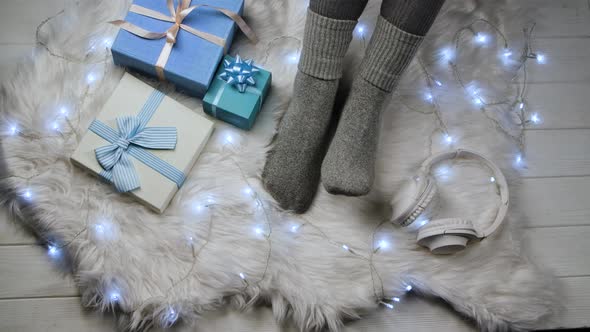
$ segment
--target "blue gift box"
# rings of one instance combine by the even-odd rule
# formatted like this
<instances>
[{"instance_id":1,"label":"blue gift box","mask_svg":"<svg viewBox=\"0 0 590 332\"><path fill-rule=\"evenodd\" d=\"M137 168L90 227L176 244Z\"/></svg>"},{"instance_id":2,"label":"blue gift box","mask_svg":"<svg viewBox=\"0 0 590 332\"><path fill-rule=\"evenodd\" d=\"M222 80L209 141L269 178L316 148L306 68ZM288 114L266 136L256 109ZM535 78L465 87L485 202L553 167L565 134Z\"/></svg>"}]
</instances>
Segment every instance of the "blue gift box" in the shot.
<instances>
[{"instance_id":1,"label":"blue gift box","mask_svg":"<svg viewBox=\"0 0 590 332\"><path fill-rule=\"evenodd\" d=\"M222 62L208 91L203 99L203 109L206 113L226 122L234 125L242 129L248 130L252 127L265 99L268 94L271 85L272 75L269 71L254 65L258 70L252 76L256 84L247 86L244 92L240 92L236 86L228 83L220 77L224 70L225 66ZM226 55L224 59L231 63L236 59Z\"/></svg>"},{"instance_id":2,"label":"blue gift box","mask_svg":"<svg viewBox=\"0 0 590 332\"><path fill-rule=\"evenodd\" d=\"M224 49L220 46L180 29L168 60L164 68L164 75L166 80L175 84L177 88L192 96L201 97L205 94L212 80L218 65L224 53ZM114 62L117 65L134 69L148 75L157 76L155 64L166 42L166 38L153 40L141 38L121 28L111 48ZM193 11L184 19L183 23L195 29L221 37L226 40L226 50L230 45L236 29L236 25L232 19L213 9L202 7ZM162 21L135 13L129 12L124 20L146 30L156 32L165 32L173 23ZM192 0L191 6L202 4L228 9L241 15L243 11L244 0ZM134 0L133 4L148 8L170 16L165 0ZM175 5L180 1L176 0Z\"/></svg>"}]
</instances>

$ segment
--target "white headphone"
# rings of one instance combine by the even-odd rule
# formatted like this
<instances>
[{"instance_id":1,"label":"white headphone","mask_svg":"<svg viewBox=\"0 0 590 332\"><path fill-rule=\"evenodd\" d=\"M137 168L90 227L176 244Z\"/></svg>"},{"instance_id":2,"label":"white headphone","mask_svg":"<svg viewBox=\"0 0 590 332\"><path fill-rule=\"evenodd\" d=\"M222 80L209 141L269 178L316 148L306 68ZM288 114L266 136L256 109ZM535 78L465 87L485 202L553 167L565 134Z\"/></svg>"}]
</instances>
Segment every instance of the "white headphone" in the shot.
<instances>
[{"instance_id":1,"label":"white headphone","mask_svg":"<svg viewBox=\"0 0 590 332\"><path fill-rule=\"evenodd\" d=\"M435 180L431 174L432 166L442 161L463 157L479 160L489 167L493 174L491 181L495 183L499 189L502 203L499 208L494 222L487 228L478 231L471 221L458 218L448 218L435 220L430 222L419 229L417 237L417 244L429 248L433 254L449 254L457 252L465 248L469 240L478 238L482 239L493 233L502 223L506 215L509 203L509 196L508 187L505 177L497 166L487 158L473 151L458 149L459 150L437 154L425 160L416 176L410 181L404 184L394 197L391 203L393 209L392 222L402 226L409 226L421 216L428 219L434 209L432 207L436 205L437 191Z\"/></svg>"}]
</instances>

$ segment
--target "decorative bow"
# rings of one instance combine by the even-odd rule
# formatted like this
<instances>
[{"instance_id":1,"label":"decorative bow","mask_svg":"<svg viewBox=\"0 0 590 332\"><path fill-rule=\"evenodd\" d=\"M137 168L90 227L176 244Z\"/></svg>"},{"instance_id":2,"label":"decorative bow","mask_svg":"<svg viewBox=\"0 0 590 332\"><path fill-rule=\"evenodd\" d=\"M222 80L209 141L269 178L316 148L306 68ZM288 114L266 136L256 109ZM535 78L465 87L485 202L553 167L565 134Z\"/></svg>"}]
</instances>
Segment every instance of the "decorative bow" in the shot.
<instances>
[{"instance_id":1,"label":"decorative bow","mask_svg":"<svg viewBox=\"0 0 590 332\"><path fill-rule=\"evenodd\" d=\"M229 61L228 59L224 59L224 70L219 76L220 80L221 79L227 82L226 83L237 87L239 92L242 93L246 92L247 85L255 86L256 83L253 77L254 73L259 72L259 69L253 66L253 59L246 60L242 60L240 56L236 55L235 61Z\"/></svg>"},{"instance_id":2,"label":"decorative bow","mask_svg":"<svg viewBox=\"0 0 590 332\"><path fill-rule=\"evenodd\" d=\"M173 127L149 127L145 128L140 118L136 116L124 116L116 119L118 130L118 133L103 123L96 120L93 122L90 129L96 132L101 136L106 138L111 144L96 149L95 152L97 160L106 174L102 175L111 180L119 192L127 192L136 189L140 187L140 182L136 171L128 155L136 156L141 153L142 148L171 150L175 148L177 140L177 130ZM116 136L112 136L114 131ZM112 132L108 133L109 128Z\"/></svg>"},{"instance_id":3,"label":"decorative bow","mask_svg":"<svg viewBox=\"0 0 590 332\"><path fill-rule=\"evenodd\" d=\"M157 39L166 38L166 43L160 54L155 66L159 80L165 80L164 72L164 68L170 56L173 47L176 42L176 38L179 31L181 29L224 48L225 53L226 40L209 33L195 29L182 23L187 16L194 10L203 7L211 8L220 12L234 21L242 31L253 43L257 43L257 38L252 30L240 16L236 13L227 9L212 6L204 4L190 6L191 0L179 0L178 6L175 9L173 0L166 0L170 15L170 17L157 11L134 4L132 4L129 11L138 14L159 20L174 23L164 32L151 32L133 24L123 20L117 20L109 22L139 37L147 39Z\"/></svg>"}]
</instances>

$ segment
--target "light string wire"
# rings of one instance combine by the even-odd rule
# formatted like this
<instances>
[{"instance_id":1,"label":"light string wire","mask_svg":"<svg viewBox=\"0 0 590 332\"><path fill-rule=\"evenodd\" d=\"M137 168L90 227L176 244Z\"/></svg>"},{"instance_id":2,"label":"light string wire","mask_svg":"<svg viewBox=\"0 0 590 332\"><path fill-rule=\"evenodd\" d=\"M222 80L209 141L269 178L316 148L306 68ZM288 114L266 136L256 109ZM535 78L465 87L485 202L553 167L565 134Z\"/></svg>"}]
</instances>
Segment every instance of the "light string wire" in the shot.
<instances>
[{"instance_id":1,"label":"light string wire","mask_svg":"<svg viewBox=\"0 0 590 332\"><path fill-rule=\"evenodd\" d=\"M371 244L368 256L342 242L333 240L319 227L304 217L301 217L302 223L297 226L297 230L306 226L312 228L331 245L342 248L352 255L368 263L374 295L377 303L392 309L394 302L400 302L400 297L386 298L383 280L374 263L374 256L381 251L381 246L376 244L377 235L387 220L381 221L374 229L371 235ZM255 282L251 282L243 273L239 273L240 278L245 282L245 289L253 284L258 287L267 275L272 257L272 247L273 221L260 195L252 187L243 169L235 159L229 156L238 169L243 180L252 191L256 205L263 210L267 231L263 234L268 244L268 249L264 268L259 278ZM201 245L197 250L191 239L190 246L193 260L185 275L174 282L162 293L164 298L180 284L195 275L194 271L200 254L210 242L213 232L214 214L213 207L219 204L208 204L209 212L209 224L206 237ZM81 110L89 93L92 82L88 82L80 102L76 108L77 120L74 125L66 115L66 122L71 129L66 137L60 130L60 135L41 136L35 133L17 129L18 136L31 140L40 140L60 137L67 141L80 130ZM512 104L525 103L525 97L527 81L526 68L526 60L539 57L533 52L531 43L534 23L531 28L524 28L525 44L517 71L513 80L517 78L519 69L523 71L523 82L519 89L518 98ZM435 115L438 126L437 130L446 135L450 134L437 101L434 93L435 85L439 86L442 84L431 74L422 60L418 58L419 65L425 77L430 94L433 111L429 112ZM65 12L61 11L55 15L44 20L37 28L36 36L38 45L42 45L50 56L69 62L86 63L85 60L75 59L59 54L50 49L40 38L40 31L46 23ZM478 36L473 27L477 23L482 22L491 26L501 37L507 49L508 42L501 30L490 22L484 19L478 19L471 24L460 29L454 36L455 49L458 50L460 35L467 30ZM86 216L85 226L69 240L58 245L47 238L43 238L50 247L58 250L69 246L81 235L88 231L89 216L90 212L88 192L86 190L86 202L88 212ZM277 41L284 39L294 39L300 44L301 40L292 36L281 36L270 41L267 46L263 63L267 62L270 56L270 50ZM467 92L468 88L464 83L459 73L458 63L448 61L458 84ZM527 119L524 107L519 107L519 112L522 128L532 121ZM40 173L27 177L13 175L7 176L25 180L29 189L30 180L40 175ZM106 76L108 68L108 51L103 61L104 71L101 81ZM490 106L510 103L505 100L497 103L486 103L482 106ZM520 148L524 147L524 137L522 133L518 138ZM498 128L508 134L498 122L484 113L490 120L495 121ZM171 306L169 314L177 318L174 310ZM157 297L153 296L143 301L141 305ZM407 292L412 289L411 284L405 284ZM363 29L360 33L364 45L365 38ZM428 113L416 110L424 115ZM84 59L89 58L88 53ZM118 301L118 296L113 299Z\"/></svg>"}]
</instances>

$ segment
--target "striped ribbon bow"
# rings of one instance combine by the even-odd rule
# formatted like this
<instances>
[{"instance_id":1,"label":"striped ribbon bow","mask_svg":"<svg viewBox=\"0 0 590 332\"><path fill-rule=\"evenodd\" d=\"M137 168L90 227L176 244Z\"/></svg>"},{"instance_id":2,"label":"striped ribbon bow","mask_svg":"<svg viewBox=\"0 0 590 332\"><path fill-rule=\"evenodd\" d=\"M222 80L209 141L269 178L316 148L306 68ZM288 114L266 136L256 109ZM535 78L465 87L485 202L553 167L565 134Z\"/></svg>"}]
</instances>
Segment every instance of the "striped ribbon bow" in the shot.
<instances>
[{"instance_id":1,"label":"striped ribbon bow","mask_svg":"<svg viewBox=\"0 0 590 332\"><path fill-rule=\"evenodd\" d=\"M177 129L173 127L145 127L160 103L164 95L158 91L154 91L138 116L124 116L116 118L118 131L98 120L92 122L89 129L112 144L95 149L95 154L98 162L103 169L100 175L113 183L118 192L128 192L140 187L139 177L130 158L132 156L176 183L180 187L184 181L185 176L181 171L147 151L145 149L173 150L176 146L177 140Z\"/></svg>"}]
</instances>

